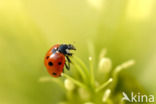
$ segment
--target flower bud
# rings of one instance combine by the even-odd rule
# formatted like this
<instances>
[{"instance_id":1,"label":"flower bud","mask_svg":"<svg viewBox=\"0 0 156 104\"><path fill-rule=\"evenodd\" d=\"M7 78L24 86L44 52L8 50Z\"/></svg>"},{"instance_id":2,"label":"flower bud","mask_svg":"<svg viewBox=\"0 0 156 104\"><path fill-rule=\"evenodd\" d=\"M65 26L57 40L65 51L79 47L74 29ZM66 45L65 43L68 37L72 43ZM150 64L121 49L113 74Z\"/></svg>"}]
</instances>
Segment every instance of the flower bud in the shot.
<instances>
[{"instance_id":1,"label":"flower bud","mask_svg":"<svg viewBox=\"0 0 156 104\"><path fill-rule=\"evenodd\" d=\"M65 88L69 91L70 91L74 90L75 86L73 82L71 80L67 79L65 79L64 84Z\"/></svg>"},{"instance_id":2,"label":"flower bud","mask_svg":"<svg viewBox=\"0 0 156 104\"><path fill-rule=\"evenodd\" d=\"M111 91L112 90L108 89L104 92L103 98L102 96L102 102L106 102L110 95Z\"/></svg>"},{"instance_id":3,"label":"flower bud","mask_svg":"<svg viewBox=\"0 0 156 104\"><path fill-rule=\"evenodd\" d=\"M92 62L92 57L91 56L88 58L90 62L91 60Z\"/></svg>"},{"instance_id":4,"label":"flower bud","mask_svg":"<svg viewBox=\"0 0 156 104\"><path fill-rule=\"evenodd\" d=\"M92 102L86 102L83 104L95 104Z\"/></svg>"},{"instance_id":5,"label":"flower bud","mask_svg":"<svg viewBox=\"0 0 156 104\"><path fill-rule=\"evenodd\" d=\"M120 71L129 67L135 64L135 61L134 60L130 60L116 67L115 72L116 73L120 72Z\"/></svg>"},{"instance_id":6,"label":"flower bud","mask_svg":"<svg viewBox=\"0 0 156 104\"><path fill-rule=\"evenodd\" d=\"M111 69L112 65L112 63L110 59L108 58L102 58L99 63L99 72L105 73L109 73Z\"/></svg>"},{"instance_id":7,"label":"flower bud","mask_svg":"<svg viewBox=\"0 0 156 104\"><path fill-rule=\"evenodd\" d=\"M88 100L90 96L88 92L84 89L83 88L79 88L78 90L79 96L80 94L81 99L86 100Z\"/></svg>"}]
</instances>

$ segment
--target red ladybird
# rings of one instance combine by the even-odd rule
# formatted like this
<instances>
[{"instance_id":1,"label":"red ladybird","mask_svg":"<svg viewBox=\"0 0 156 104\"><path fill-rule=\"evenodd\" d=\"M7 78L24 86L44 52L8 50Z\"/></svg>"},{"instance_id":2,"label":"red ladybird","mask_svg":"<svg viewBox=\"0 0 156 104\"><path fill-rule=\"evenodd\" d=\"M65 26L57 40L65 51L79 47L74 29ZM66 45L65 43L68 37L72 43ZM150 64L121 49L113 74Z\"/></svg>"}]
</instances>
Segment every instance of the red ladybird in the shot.
<instances>
[{"instance_id":1,"label":"red ladybird","mask_svg":"<svg viewBox=\"0 0 156 104\"><path fill-rule=\"evenodd\" d=\"M46 67L49 74L54 77L58 77L62 75L61 74L64 70L64 64L66 68L67 69L69 70L70 68L70 64L71 62L69 57L72 56L72 53L70 53L70 50L76 50L76 49L73 45L69 44L57 44L53 46L47 53L45 57L44 63ZM66 59L68 63L68 64L67 66Z\"/></svg>"}]
</instances>

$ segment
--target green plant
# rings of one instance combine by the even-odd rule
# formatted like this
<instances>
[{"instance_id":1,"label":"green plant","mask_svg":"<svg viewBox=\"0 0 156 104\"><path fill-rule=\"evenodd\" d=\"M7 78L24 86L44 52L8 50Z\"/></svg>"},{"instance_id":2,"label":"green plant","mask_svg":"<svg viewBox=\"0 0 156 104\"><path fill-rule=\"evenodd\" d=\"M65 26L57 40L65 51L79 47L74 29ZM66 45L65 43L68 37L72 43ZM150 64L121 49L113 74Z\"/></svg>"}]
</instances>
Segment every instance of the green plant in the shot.
<instances>
[{"instance_id":1,"label":"green plant","mask_svg":"<svg viewBox=\"0 0 156 104\"><path fill-rule=\"evenodd\" d=\"M60 102L60 104L105 104L103 103L113 104L114 100L113 97L113 93L115 89L116 83L117 85L118 76L119 72L131 66L135 63L134 60L130 60L122 64L117 66L113 71L112 68L112 62L110 58L105 57L106 51L106 49L103 49L100 54L99 57L99 61L97 67L98 68L95 68L93 54L94 52L91 50L92 56L89 57L89 62L88 66L79 58L75 56L73 56L72 61L72 63L74 67L76 70L71 69L72 71L69 75L65 73L62 74L63 79L61 80L57 78L53 78L47 77L40 78L40 81L44 82L52 80L53 81L59 84L65 91L66 96L64 100L65 101ZM116 102L125 103L121 101L122 96L120 95L122 94L117 94L119 95L115 95L117 100ZM91 49L93 49L92 46L90 46L90 50Z\"/></svg>"}]
</instances>

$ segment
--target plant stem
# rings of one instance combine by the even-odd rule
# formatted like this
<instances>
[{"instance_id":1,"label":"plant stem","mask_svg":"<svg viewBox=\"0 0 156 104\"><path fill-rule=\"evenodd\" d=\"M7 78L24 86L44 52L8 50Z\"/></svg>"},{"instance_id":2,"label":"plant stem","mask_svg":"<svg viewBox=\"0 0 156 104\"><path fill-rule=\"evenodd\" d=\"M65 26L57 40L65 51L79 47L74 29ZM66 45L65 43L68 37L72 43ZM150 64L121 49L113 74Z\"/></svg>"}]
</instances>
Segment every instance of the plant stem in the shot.
<instances>
[{"instance_id":1,"label":"plant stem","mask_svg":"<svg viewBox=\"0 0 156 104\"><path fill-rule=\"evenodd\" d=\"M55 78L47 77L42 77L38 80L41 82L47 82L51 81L56 83L61 87L64 89L65 89L63 84L61 80Z\"/></svg>"},{"instance_id":2,"label":"plant stem","mask_svg":"<svg viewBox=\"0 0 156 104\"><path fill-rule=\"evenodd\" d=\"M80 66L75 63L73 63L78 72L80 73L84 81L86 82L87 79L85 74L81 68Z\"/></svg>"},{"instance_id":3,"label":"plant stem","mask_svg":"<svg viewBox=\"0 0 156 104\"><path fill-rule=\"evenodd\" d=\"M78 85L78 86L88 90L88 89L84 84L73 78L64 73L61 75L71 80L74 84Z\"/></svg>"},{"instance_id":4,"label":"plant stem","mask_svg":"<svg viewBox=\"0 0 156 104\"><path fill-rule=\"evenodd\" d=\"M85 72L86 76L90 77L89 76L88 69L84 63L81 59L75 56L74 57L74 58L82 68L83 69L85 69L83 71Z\"/></svg>"},{"instance_id":5,"label":"plant stem","mask_svg":"<svg viewBox=\"0 0 156 104\"><path fill-rule=\"evenodd\" d=\"M100 91L110 84L113 80L111 77L109 80L101 85L97 88L96 89L95 91L98 92Z\"/></svg>"},{"instance_id":6,"label":"plant stem","mask_svg":"<svg viewBox=\"0 0 156 104\"><path fill-rule=\"evenodd\" d=\"M89 57L90 70L90 79L92 87L94 87L95 83L94 73L93 64L92 57Z\"/></svg>"}]
</instances>

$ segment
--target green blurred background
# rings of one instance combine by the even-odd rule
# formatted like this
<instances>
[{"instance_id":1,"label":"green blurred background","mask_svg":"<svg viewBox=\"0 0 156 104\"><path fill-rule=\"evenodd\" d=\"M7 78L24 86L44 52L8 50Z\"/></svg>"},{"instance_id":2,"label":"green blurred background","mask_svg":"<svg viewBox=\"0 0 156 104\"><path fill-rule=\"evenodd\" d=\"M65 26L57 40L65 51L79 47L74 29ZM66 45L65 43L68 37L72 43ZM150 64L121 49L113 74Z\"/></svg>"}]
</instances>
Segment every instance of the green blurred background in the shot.
<instances>
[{"instance_id":1,"label":"green blurred background","mask_svg":"<svg viewBox=\"0 0 156 104\"><path fill-rule=\"evenodd\" d=\"M113 61L113 67L129 59L136 59L136 65L126 72L131 74L145 89L148 93L156 95L156 30L156 0L0 0L0 104L55 104L63 98L63 91L54 83L39 83L38 79L43 76L49 76L43 64L44 56L48 49L53 45L57 43L73 43L77 48L76 54L86 62L88 56L87 41L91 41L94 44L96 56L97 56L102 48L108 48L108 55Z\"/></svg>"}]
</instances>

